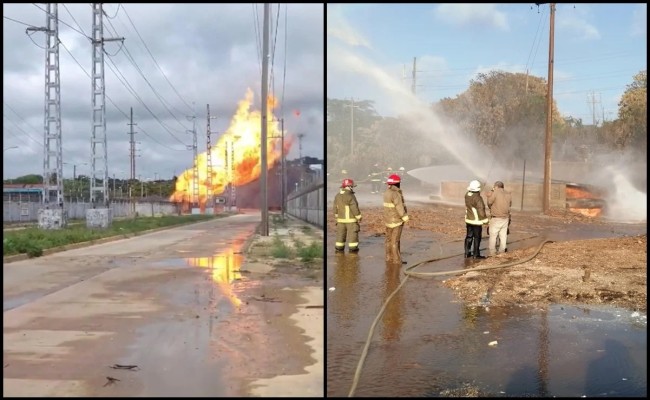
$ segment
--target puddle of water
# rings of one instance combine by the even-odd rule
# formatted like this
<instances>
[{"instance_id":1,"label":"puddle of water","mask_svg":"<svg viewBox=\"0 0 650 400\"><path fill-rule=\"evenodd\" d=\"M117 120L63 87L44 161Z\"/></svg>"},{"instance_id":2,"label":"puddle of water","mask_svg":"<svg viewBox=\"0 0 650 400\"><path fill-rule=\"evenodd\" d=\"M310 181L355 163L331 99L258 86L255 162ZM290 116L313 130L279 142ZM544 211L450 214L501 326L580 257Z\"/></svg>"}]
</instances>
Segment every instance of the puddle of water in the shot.
<instances>
[{"instance_id":1,"label":"puddle of water","mask_svg":"<svg viewBox=\"0 0 650 400\"><path fill-rule=\"evenodd\" d=\"M3 299L3 312L16 308L35 300L46 295L50 293L51 291L46 292L42 291L35 292L30 292L20 295L16 297L6 298Z\"/></svg>"},{"instance_id":2,"label":"puddle of water","mask_svg":"<svg viewBox=\"0 0 650 400\"><path fill-rule=\"evenodd\" d=\"M388 305L375 330L354 396L439 396L464 390L495 397L527 396L532 397L555 396L645 396L647 391L647 316L613 308L553 306L543 310L520 307L496 308L466 307L441 282L444 277L425 279L411 277ZM327 396L347 396L371 326L385 300L406 276L387 269L384 261L383 237L364 239L365 246L359 254L327 254L327 287L336 289L327 293ZM462 252L462 243L449 243L439 246L429 238L430 247L423 257L421 241L413 240L414 249L403 245L403 257L412 262ZM418 273L471 268L461 256L417 268Z\"/></svg>"}]
</instances>

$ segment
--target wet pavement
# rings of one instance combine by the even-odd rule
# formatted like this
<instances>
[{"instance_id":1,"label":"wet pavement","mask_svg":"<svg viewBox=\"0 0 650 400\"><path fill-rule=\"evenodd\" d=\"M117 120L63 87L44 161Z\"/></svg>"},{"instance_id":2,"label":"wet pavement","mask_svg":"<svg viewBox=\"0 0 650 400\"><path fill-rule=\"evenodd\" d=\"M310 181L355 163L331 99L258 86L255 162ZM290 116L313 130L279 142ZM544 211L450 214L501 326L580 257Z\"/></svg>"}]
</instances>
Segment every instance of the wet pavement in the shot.
<instances>
[{"instance_id":1,"label":"wet pavement","mask_svg":"<svg viewBox=\"0 0 650 400\"><path fill-rule=\"evenodd\" d=\"M271 270L248 265L243 253L254 238L261 214L255 210L226 218L170 229L132 238L3 265L3 396L166 396L247 396L262 390L279 391L287 384L274 380L289 374L293 379L293 392L313 393L314 376L304 371L323 364L314 346L322 348L322 331L314 330L313 323L324 326L305 306L323 302L322 289L314 291L302 280L278 276L267 289L262 284ZM282 349L282 368L278 368L277 349ZM272 303L257 301L266 294L274 299ZM315 378L320 392L323 388L322 379ZM321 345L312 337L319 335Z\"/></svg>"},{"instance_id":2,"label":"wet pavement","mask_svg":"<svg viewBox=\"0 0 650 400\"><path fill-rule=\"evenodd\" d=\"M559 396L644 397L647 393L647 315L613 308L581 307L554 305L541 310L519 307L472 307L462 304L452 291L442 285L443 277L425 278L409 277L403 288L394 295L376 326L354 395L359 397L372 396L393 397L414 396L477 397L534 397ZM337 254L327 246L327 396L348 396L370 329L384 302L405 279L404 268L423 260L459 254L446 260L416 268L416 272L435 272L467 268L460 241L450 242L426 233L410 231L408 240L402 240L402 256L409 263L398 269L387 266L384 261L384 236L360 236L361 249L358 254ZM575 223L549 232L552 240L571 240L645 233L646 225L610 224L590 227ZM509 236L509 248L533 247L540 243L540 238L529 232L519 232ZM377 199L362 194L358 197L361 205L376 206ZM328 244L335 238L328 234Z\"/></svg>"}]
</instances>

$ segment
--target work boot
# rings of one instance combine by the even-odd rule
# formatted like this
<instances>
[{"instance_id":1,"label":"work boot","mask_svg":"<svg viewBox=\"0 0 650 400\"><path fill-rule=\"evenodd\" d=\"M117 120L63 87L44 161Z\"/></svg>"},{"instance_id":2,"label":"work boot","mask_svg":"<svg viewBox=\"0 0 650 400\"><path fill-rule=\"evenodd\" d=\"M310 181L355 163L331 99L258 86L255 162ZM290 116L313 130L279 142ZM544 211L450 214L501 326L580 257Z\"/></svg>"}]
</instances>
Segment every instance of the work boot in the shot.
<instances>
[{"instance_id":1,"label":"work boot","mask_svg":"<svg viewBox=\"0 0 650 400\"><path fill-rule=\"evenodd\" d=\"M475 259L485 259L486 257L481 255L480 252L480 239L476 240L476 238L473 243L473 253L472 257Z\"/></svg>"},{"instance_id":2,"label":"work boot","mask_svg":"<svg viewBox=\"0 0 650 400\"><path fill-rule=\"evenodd\" d=\"M464 257L467 258L471 257L472 255L472 250L471 252L472 246L472 238L467 238L466 236L464 246Z\"/></svg>"},{"instance_id":3,"label":"work boot","mask_svg":"<svg viewBox=\"0 0 650 400\"><path fill-rule=\"evenodd\" d=\"M359 247L355 247L353 248L349 248L349 252L357 252L359 251Z\"/></svg>"},{"instance_id":4,"label":"work boot","mask_svg":"<svg viewBox=\"0 0 650 400\"><path fill-rule=\"evenodd\" d=\"M335 252L344 252L344 248L339 247L335 247Z\"/></svg>"}]
</instances>

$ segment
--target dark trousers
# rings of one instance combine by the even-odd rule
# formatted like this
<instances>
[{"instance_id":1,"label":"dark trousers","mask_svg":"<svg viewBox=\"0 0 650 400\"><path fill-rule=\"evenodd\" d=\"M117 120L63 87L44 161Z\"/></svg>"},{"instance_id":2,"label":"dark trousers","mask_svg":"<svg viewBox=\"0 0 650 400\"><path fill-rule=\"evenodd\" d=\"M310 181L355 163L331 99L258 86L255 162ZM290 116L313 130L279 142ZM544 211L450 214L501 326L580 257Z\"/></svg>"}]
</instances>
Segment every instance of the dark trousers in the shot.
<instances>
[{"instance_id":1,"label":"dark trousers","mask_svg":"<svg viewBox=\"0 0 650 400\"><path fill-rule=\"evenodd\" d=\"M467 223L466 224L465 252L465 258L472 256L476 258L480 255L480 245L482 237L482 225L475 225Z\"/></svg>"},{"instance_id":2,"label":"dark trousers","mask_svg":"<svg viewBox=\"0 0 650 400\"><path fill-rule=\"evenodd\" d=\"M402 263L401 257L400 244L401 235L403 227L403 224L393 228L386 227L385 247L386 251L386 261L392 263Z\"/></svg>"}]
</instances>

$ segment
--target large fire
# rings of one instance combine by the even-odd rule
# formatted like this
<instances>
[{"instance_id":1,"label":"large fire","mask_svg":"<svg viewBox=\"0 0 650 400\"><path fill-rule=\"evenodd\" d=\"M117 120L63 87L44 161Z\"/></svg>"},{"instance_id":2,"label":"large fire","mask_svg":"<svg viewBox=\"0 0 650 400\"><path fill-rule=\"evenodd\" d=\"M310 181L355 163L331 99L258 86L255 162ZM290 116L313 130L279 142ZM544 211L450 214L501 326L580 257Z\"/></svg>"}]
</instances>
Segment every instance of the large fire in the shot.
<instances>
[{"instance_id":1,"label":"large fire","mask_svg":"<svg viewBox=\"0 0 650 400\"><path fill-rule=\"evenodd\" d=\"M203 209L210 194L215 196L224 192L230 182L237 186L244 185L258 179L261 174L261 112L251 109L253 98L253 92L249 88L243 101L241 100L228 128L211 147L211 160L212 168L211 179L208 179L207 152L200 153L195 161L198 166L198 199L194 198L194 174L193 167L186 170L177 178L175 190L169 200L173 202L198 202ZM282 155L281 142L282 133L279 126L279 121L274 117L272 112L277 104L276 99L269 95L267 102L268 106L267 127L267 170L271 169L274 164L279 161ZM284 149L285 155L291 147L292 139L285 133ZM229 172L232 167L232 178Z\"/></svg>"}]
</instances>

